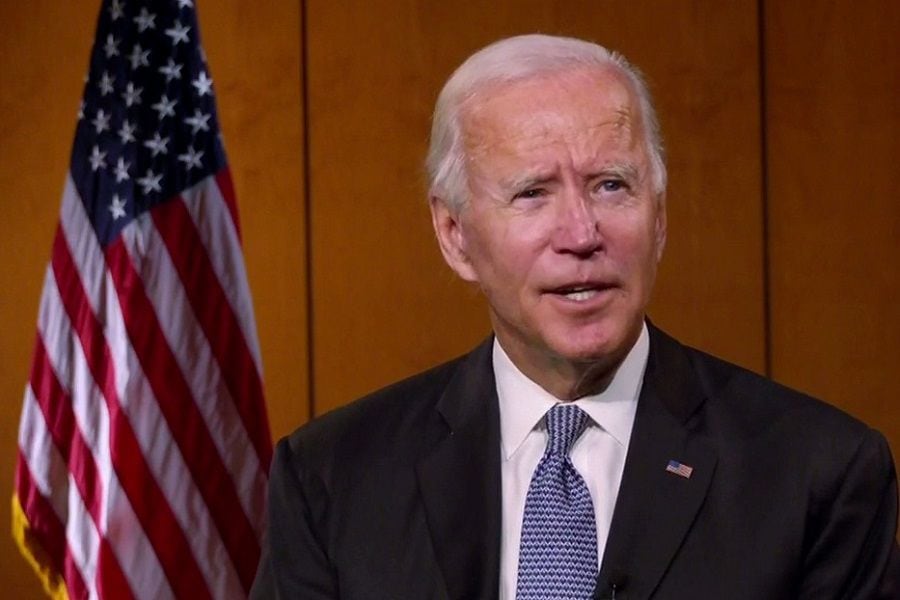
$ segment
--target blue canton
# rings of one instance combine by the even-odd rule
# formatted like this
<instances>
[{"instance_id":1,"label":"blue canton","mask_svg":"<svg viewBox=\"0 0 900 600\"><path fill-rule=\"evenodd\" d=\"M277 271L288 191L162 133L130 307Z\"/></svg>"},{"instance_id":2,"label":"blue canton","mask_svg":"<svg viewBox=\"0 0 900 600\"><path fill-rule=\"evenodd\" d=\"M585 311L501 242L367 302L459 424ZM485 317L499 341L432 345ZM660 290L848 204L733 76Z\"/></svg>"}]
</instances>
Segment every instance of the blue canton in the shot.
<instances>
[{"instance_id":1,"label":"blue canton","mask_svg":"<svg viewBox=\"0 0 900 600\"><path fill-rule=\"evenodd\" d=\"M112 242L129 222L160 203L164 202L225 166L225 157L219 134L211 78L201 49L196 16L192 0L141 1L136 0L114 0L105 3L98 22L97 34L83 96L70 164L71 176L102 247Z\"/></svg>"},{"instance_id":2,"label":"blue canton","mask_svg":"<svg viewBox=\"0 0 900 600\"><path fill-rule=\"evenodd\" d=\"M570 449L586 427L587 416L579 407L569 404L560 404L553 407L545 416L549 440L544 454L536 468L526 496L519 555L517 591L516 600L586 600L592 597L598 572L596 530L592 500L584 480L574 467L569 456Z\"/></svg>"}]
</instances>

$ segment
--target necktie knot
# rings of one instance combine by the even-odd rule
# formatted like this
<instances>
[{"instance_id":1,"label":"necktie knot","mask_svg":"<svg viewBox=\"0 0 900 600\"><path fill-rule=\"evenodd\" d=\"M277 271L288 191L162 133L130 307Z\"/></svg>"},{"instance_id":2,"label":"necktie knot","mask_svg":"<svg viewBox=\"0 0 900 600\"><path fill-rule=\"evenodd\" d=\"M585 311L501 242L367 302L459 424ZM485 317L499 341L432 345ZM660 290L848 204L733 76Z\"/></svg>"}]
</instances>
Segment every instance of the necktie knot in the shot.
<instances>
[{"instance_id":1,"label":"necktie knot","mask_svg":"<svg viewBox=\"0 0 900 600\"><path fill-rule=\"evenodd\" d=\"M547 454L556 454L564 457L568 455L572 447L584 430L587 423L587 414L574 404L557 404L547 412L545 418L549 439L547 446Z\"/></svg>"}]
</instances>

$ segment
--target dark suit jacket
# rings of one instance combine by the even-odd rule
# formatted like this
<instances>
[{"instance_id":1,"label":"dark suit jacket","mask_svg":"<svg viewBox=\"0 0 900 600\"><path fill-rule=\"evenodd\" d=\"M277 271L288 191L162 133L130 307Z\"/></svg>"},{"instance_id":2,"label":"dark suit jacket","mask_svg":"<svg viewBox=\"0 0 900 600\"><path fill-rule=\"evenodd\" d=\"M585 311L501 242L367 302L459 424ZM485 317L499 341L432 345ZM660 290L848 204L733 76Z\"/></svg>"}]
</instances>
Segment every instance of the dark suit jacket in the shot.
<instances>
[{"instance_id":1,"label":"dark suit jacket","mask_svg":"<svg viewBox=\"0 0 900 600\"><path fill-rule=\"evenodd\" d=\"M889 449L881 435L834 408L688 347L651 328L651 349L618 499L599 577L598 597L609 597L610 581L620 584L617 598L760 600L900 598L889 580L896 574L897 485ZM497 597L501 516L499 417L489 340L466 356L396 384L307 424L279 443L270 474L268 540L251 597L319 599L484 599ZM670 458L694 468L689 479L665 471Z\"/></svg>"}]
</instances>

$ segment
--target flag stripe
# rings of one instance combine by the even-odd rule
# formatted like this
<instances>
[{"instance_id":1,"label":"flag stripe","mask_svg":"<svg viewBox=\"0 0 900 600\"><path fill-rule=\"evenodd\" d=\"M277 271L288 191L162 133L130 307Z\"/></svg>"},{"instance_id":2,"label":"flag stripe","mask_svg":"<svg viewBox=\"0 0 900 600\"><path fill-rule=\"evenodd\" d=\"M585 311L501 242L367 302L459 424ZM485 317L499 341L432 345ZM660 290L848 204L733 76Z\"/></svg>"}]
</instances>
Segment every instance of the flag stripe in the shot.
<instances>
[{"instance_id":1,"label":"flag stripe","mask_svg":"<svg viewBox=\"0 0 900 600\"><path fill-rule=\"evenodd\" d=\"M245 275L246 271L239 233L226 197L226 191L219 188L219 181L227 181L230 187L230 178L217 177L206 181L182 193L185 205L204 244L214 272L222 285L238 321L249 351L253 359L258 374L262 375L262 369L253 308L249 286ZM227 174L227 167L221 171Z\"/></svg>"},{"instance_id":2,"label":"flag stripe","mask_svg":"<svg viewBox=\"0 0 900 600\"><path fill-rule=\"evenodd\" d=\"M88 594L86 585L66 543L65 532L62 522L44 495L37 487L31 470L23 453L24 449L20 448L16 466L16 492L19 502L28 518L28 531L26 535L32 536L40 545L53 567L66 583L70 598L86 598Z\"/></svg>"},{"instance_id":3,"label":"flag stripe","mask_svg":"<svg viewBox=\"0 0 900 600\"><path fill-rule=\"evenodd\" d=\"M106 248L106 256L111 275L119 294L119 301L128 334L144 373L157 398L158 403L196 484L207 505L228 552L236 566L244 588L249 591L259 554L259 547L254 530L242 508L233 482L229 476L216 449L204 420L197 407L169 346L161 331L156 314L145 292L142 278L135 269L120 237Z\"/></svg>"},{"instance_id":4,"label":"flag stripe","mask_svg":"<svg viewBox=\"0 0 900 600\"><path fill-rule=\"evenodd\" d=\"M155 266L154 274L145 276L145 291L156 314L172 314L171 318L158 320L162 333L169 342L170 347L198 408L206 422L217 450L236 488L245 492L238 497L244 512L250 517L258 538L262 534L265 505L266 475L225 383L221 368L213 356L207 337L196 320L195 312L188 301L182 282L178 277L170 256L156 228L145 222L139 229L129 229L123 232L123 240L128 253L133 256L139 239L144 254L143 260ZM248 356L244 364L252 368Z\"/></svg>"},{"instance_id":5,"label":"flag stripe","mask_svg":"<svg viewBox=\"0 0 900 600\"><path fill-rule=\"evenodd\" d=\"M102 486L96 465L84 439L75 426L75 419L70 398L60 386L50 363L41 336L37 335L32 366L31 383L33 393L42 414L52 440L62 458L68 465L69 471L94 522L99 524L102 498Z\"/></svg>"},{"instance_id":6,"label":"flag stripe","mask_svg":"<svg viewBox=\"0 0 900 600\"><path fill-rule=\"evenodd\" d=\"M175 201L160 206L152 211L153 219L184 285L188 299L216 358L232 399L236 399L237 409L253 443L261 464L269 464L271 448L267 441L269 437L268 423L265 415L258 408L262 400L262 385L249 349L228 299L214 271L205 246L183 202ZM196 195L187 202L197 199Z\"/></svg>"},{"instance_id":7,"label":"flag stripe","mask_svg":"<svg viewBox=\"0 0 900 600\"><path fill-rule=\"evenodd\" d=\"M186 538L210 589L229 590L242 588L216 528L180 452L172 450L177 444L160 410L156 397L143 373L142 368L129 340L119 304L117 293L99 246L92 237L77 245L76 263L103 265L102 269L86 269L81 272L89 303L94 307L105 306L106 332L115 372L129 375L116 380L116 391L148 465L182 530L191 532ZM140 219L122 232L123 236L134 250L148 253L144 259L153 263L157 260L155 248L162 243L152 243L154 230L149 219ZM74 187L68 187L63 204L65 231L78 231L88 225L86 213ZM165 294L175 288L165 283L169 278L155 274L150 281L151 287L162 287ZM163 303L167 312L172 312L175 322L181 317L172 305ZM75 397L90 395L87 387ZM135 563L152 561L138 558ZM146 583L137 589L145 590ZM172 272L172 268L159 270ZM173 338L178 343L180 335Z\"/></svg>"},{"instance_id":8,"label":"flag stripe","mask_svg":"<svg viewBox=\"0 0 900 600\"><path fill-rule=\"evenodd\" d=\"M54 241L51 261L63 304L79 340L94 380L101 390L108 410L110 425L109 444L113 466L138 518L154 549L176 595L181 597L202 598L210 597L195 559L191 553L185 536L148 466L127 416L122 411L115 385L115 373L110 351L103 335L103 328L92 311L60 227Z\"/></svg>"},{"instance_id":9,"label":"flag stripe","mask_svg":"<svg viewBox=\"0 0 900 600\"><path fill-rule=\"evenodd\" d=\"M221 191L222 199L229 211L237 239L236 248L240 249L241 245L241 229L237 210L236 197L234 190L233 181L230 173L230 169L227 167L218 171L214 177L218 189Z\"/></svg>"},{"instance_id":10,"label":"flag stripe","mask_svg":"<svg viewBox=\"0 0 900 600\"><path fill-rule=\"evenodd\" d=\"M172 597L172 593L151 545L140 526L112 466L109 442L109 418L103 398L93 380L89 366L80 346L73 342L74 336L52 273L49 269L43 292L39 322L39 332L47 352L47 357L58 384L71 402L77 432L82 437L98 470L98 490L102 486L104 502L101 506L100 517L95 520L96 528L108 543L130 585L131 590L156 600ZM104 574L102 570L110 563L103 555L104 549L102 544L98 550L101 555L90 555L85 560L101 569L97 574L97 588L101 585L101 579L115 582L119 578L117 573ZM70 519L69 530L75 536L83 535L78 527L92 527L91 522ZM71 388L64 390L61 378L71 384Z\"/></svg>"}]
</instances>

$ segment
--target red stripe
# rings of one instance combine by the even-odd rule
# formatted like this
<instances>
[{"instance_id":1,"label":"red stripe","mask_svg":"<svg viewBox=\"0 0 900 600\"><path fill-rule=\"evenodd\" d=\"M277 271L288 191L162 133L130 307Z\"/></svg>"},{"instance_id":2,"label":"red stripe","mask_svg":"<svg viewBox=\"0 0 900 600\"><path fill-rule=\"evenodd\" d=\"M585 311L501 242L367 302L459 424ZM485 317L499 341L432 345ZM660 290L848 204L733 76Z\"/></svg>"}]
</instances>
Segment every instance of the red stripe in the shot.
<instances>
[{"instance_id":1,"label":"red stripe","mask_svg":"<svg viewBox=\"0 0 900 600\"><path fill-rule=\"evenodd\" d=\"M57 449L71 472L86 507L95 524L100 524L101 505L103 496L103 483L98 474L98 468L80 430L75 425L75 418L70 397L61 386L50 363L42 338L38 334L35 346L30 383L37 403L43 415L49 432Z\"/></svg>"},{"instance_id":2,"label":"red stripe","mask_svg":"<svg viewBox=\"0 0 900 600\"><path fill-rule=\"evenodd\" d=\"M88 592L80 572L75 564L66 542L65 531L61 521L47 500L35 486L33 476L20 450L17 458L16 471L16 493L20 504L28 520L28 529L25 534L28 542L37 544L46 556L55 572L61 576L65 582L70 598L88 598Z\"/></svg>"},{"instance_id":3,"label":"red stripe","mask_svg":"<svg viewBox=\"0 0 900 600\"><path fill-rule=\"evenodd\" d=\"M153 306L146 294L141 276L135 270L121 237L106 248L107 261L118 292L127 331L147 379L195 483L202 496L244 586L248 592L254 578L260 552L255 533L241 505L236 488L218 452L206 423L195 402L189 386L163 333Z\"/></svg>"},{"instance_id":4,"label":"red stripe","mask_svg":"<svg viewBox=\"0 0 900 600\"><path fill-rule=\"evenodd\" d=\"M209 343L230 394L258 456L262 469L267 469L271 459L272 447L261 382L252 356L232 307L216 274L198 230L183 202L179 200L159 205L152 212L152 218L167 248L197 319Z\"/></svg>"},{"instance_id":5,"label":"red stripe","mask_svg":"<svg viewBox=\"0 0 900 600\"><path fill-rule=\"evenodd\" d=\"M35 346L34 359L32 364L31 385L37 402L43 415L54 444L67 464L100 539L97 576L97 584L101 597L105 597L102 589L115 590L119 597L131 597L130 586L125 579L119 563L111 549L108 539L101 533L101 504L104 497L102 479L89 447L76 423L70 396L63 390L50 363L42 338L38 334Z\"/></svg>"},{"instance_id":6,"label":"red stripe","mask_svg":"<svg viewBox=\"0 0 900 600\"><path fill-rule=\"evenodd\" d=\"M104 337L102 325L92 311L62 231L58 227L53 247L52 264L61 297L73 329L77 333L94 380L102 392L108 408L110 427L110 449L113 466L136 515L154 550L176 596L187 598L209 598L210 594L186 538L147 463L127 416L123 411L115 387L115 374L111 351Z\"/></svg>"},{"instance_id":7,"label":"red stripe","mask_svg":"<svg viewBox=\"0 0 900 600\"><path fill-rule=\"evenodd\" d=\"M231 216L239 242L241 241L241 232L235 194L232 180L229 169L225 167L215 174L215 180Z\"/></svg>"}]
</instances>

